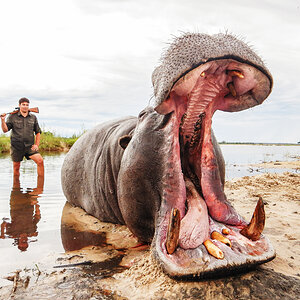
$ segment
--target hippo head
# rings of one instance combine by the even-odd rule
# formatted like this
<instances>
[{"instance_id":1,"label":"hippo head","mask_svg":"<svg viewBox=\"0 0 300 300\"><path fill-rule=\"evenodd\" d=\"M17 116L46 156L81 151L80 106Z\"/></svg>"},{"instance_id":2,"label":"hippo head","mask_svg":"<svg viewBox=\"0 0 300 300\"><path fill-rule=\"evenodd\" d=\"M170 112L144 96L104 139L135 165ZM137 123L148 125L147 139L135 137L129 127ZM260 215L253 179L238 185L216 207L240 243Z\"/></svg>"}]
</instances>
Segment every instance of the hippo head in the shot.
<instances>
[{"instance_id":1,"label":"hippo head","mask_svg":"<svg viewBox=\"0 0 300 300\"><path fill-rule=\"evenodd\" d=\"M152 77L155 96L154 110L151 106L140 113L137 125L131 139L123 139L127 144L120 168L118 187L119 205L125 222L135 235L144 241L152 241L152 252L157 261L170 276L179 277L197 276L204 277L234 270L248 268L275 258L275 253L267 238L262 233L265 221L263 203L260 198L251 221L248 225L228 201L224 192L224 161L211 129L212 118L215 111L219 110L232 112L246 109L262 103L270 93L272 88L272 77L262 61L245 43L228 34L219 34L211 36L204 34L185 34L173 42L161 59L161 65L154 70Z\"/></svg>"}]
</instances>

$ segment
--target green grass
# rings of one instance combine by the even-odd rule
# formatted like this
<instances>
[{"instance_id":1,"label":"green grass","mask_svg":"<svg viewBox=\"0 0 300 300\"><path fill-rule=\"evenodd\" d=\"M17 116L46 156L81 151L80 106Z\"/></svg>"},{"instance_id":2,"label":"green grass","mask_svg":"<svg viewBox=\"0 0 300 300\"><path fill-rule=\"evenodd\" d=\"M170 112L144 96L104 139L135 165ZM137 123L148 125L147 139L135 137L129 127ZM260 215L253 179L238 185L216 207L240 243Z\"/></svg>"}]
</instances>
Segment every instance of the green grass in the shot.
<instances>
[{"instance_id":1,"label":"green grass","mask_svg":"<svg viewBox=\"0 0 300 300\"><path fill-rule=\"evenodd\" d=\"M10 138L4 135L0 135L0 153L10 152L8 151L10 151Z\"/></svg>"},{"instance_id":2,"label":"green grass","mask_svg":"<svg viewBox=\"0 0 300 300\"><path fill-rule=\"evenodd\" d=\"M79 137L78 135L73 135L72 137L68 138L57 136L54 134L48 131L41 133L41 138L40 142L39 149L41 152L52 151L68 151L76 141ZM0 135L0 153L10 152L10 137L5 135Z\"/></svg>"}]
</instances>

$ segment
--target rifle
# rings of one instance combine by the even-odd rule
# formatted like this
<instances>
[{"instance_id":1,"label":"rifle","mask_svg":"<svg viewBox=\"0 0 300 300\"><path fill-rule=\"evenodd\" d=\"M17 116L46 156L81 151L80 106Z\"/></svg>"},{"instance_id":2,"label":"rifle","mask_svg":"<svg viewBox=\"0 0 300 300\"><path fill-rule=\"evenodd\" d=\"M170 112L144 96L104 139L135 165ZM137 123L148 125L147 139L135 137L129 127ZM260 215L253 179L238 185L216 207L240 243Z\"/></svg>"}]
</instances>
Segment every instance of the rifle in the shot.
<instances>
[{"instance_id":1,"label":"rifle","mask_svg":"<svg viewBox=\"0 0 300 300\"><path fill-rule=\"evenodd\" d=\"M14 114L19 112L20 108L18 107L16 107L14 111L6 113L1 114L1 116L8 114ZM35 108L29 108L29 112L39 113L39 111L38 107L33 107Z\"/></svg>"}]
</instances>

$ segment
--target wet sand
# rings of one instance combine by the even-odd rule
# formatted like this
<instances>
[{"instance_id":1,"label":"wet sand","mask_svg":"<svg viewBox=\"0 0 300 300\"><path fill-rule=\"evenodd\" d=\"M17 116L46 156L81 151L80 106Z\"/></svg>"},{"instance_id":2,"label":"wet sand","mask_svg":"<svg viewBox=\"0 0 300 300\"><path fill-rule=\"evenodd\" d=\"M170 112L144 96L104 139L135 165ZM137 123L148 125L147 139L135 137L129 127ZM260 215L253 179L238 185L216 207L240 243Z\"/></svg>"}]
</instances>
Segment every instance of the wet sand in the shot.
<instances>
[{"instance_id":1,"label":"wet sand","mask_svg":"<svg viewBox=\"0 0 300 300\"><path fill-rule=\"evenodd\" d=\"M277 255L274 260L259 267L255 270L246 273L213 280L203 280L177 281L165 275L152 259L149 248L145 246L139 246L138 242L124 226L103 223L88 215L80 209L65 205L62 222L62 241L68 252L64 254L49 256L29 269L13 274L8 286L0 288L0 299L172 299L176 298L181 299L265 299L268 288L274 288L272 298L296 299L294 295L300 292L300 230L299 226L300 204L300 174L286 172L282 174L264 174L256 176L239 178L226 182L225 189L228 198L233 204L238 212L249 221L254 210L257 200L261 196L265 202L266 222L264 234L268 236L276 250ZM83 249L77 249L79 243ZM99 240L96 246L94 240ZM87 240L93 241L88 244Z\"/></svg>"}]
</instances>

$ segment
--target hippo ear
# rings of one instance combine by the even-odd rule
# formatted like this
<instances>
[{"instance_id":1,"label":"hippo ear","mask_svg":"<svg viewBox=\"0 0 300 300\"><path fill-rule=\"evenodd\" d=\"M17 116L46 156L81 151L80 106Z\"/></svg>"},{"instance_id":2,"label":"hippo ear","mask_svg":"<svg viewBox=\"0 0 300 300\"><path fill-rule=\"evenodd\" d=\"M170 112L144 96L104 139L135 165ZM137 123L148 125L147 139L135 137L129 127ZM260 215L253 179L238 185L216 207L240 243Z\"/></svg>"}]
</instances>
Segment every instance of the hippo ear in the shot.
<instances>
[{"instance_id":1,"label":"hippo ear","mask_svg":"<svg viewBox=\"0 0 300 300\"><path fill-rule=\"evenodd\" d=\"M125 135L119 138L119 143L122 148L125 149L128 145L132 137L133 136L127 135Z\"/></svg>"}]
</instances>

